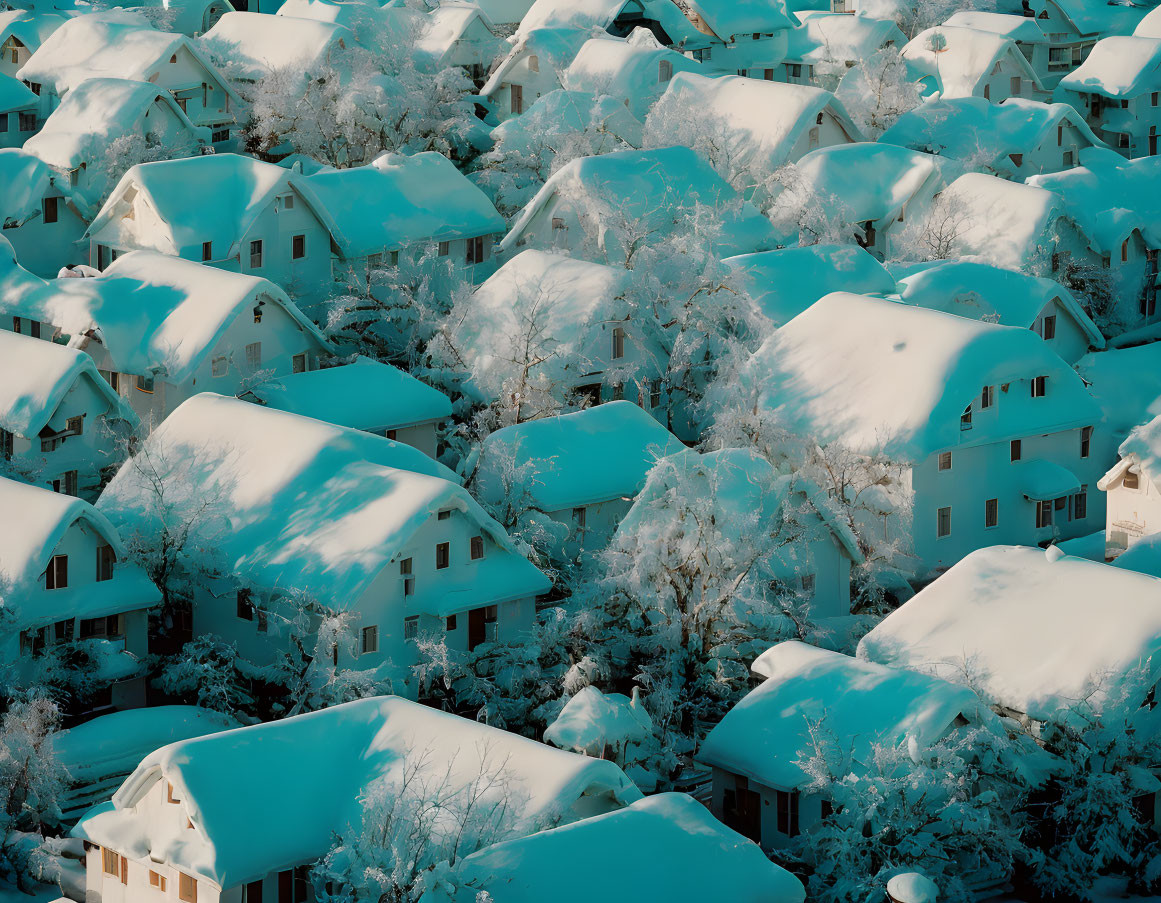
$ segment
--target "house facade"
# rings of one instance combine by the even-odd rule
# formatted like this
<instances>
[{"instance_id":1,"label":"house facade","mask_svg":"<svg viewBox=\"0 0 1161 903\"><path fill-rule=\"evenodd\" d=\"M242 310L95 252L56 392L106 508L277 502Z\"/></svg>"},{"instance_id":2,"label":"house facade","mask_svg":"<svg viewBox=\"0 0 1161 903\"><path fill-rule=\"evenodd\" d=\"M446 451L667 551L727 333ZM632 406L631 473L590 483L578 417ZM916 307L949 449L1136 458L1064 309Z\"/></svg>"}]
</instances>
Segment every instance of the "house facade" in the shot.
<instances>
[{"instance_id":1,"label":"house facade","mask_svg":"<svg viewBox=\"0 0 1161 903\"><path fill-rule=\"evenodd\" d=\"M85 257L81 242L86 225L78 207L73 203L69 184L39 158L19 148L0 148L0 210L2 234L14 250L21 264L36 275L48 278L54 277L61 268L83 262Z\"/></svg>"},{"instance_id":2,"label":"house facade","mask_svg":"<svg viewBox=\"0 0 1161 903\"><path fill-rule=\"evenodd\" d=\"M37 111L39 102L35 95L22 83L14 77L0 72L0 148L20 148L27 140L35 134L39 126Z\"/></svg>"},{"instance_id":3,"label":"house facade","mask_svg":"<svg viewBox=\"0 0 1161 903\"><path fill-rule=\"evenodd\" d=\"M1161 491L1155 481L1161 474L1161 463L1156 454L1161 445L1161 419L1155 418L1133 430L1118 450L1119 461L1098 482L1098 488L1106 494L1106 557L1115 558L1144 538L1161 531Z\"/></svg>"}]
</instances>

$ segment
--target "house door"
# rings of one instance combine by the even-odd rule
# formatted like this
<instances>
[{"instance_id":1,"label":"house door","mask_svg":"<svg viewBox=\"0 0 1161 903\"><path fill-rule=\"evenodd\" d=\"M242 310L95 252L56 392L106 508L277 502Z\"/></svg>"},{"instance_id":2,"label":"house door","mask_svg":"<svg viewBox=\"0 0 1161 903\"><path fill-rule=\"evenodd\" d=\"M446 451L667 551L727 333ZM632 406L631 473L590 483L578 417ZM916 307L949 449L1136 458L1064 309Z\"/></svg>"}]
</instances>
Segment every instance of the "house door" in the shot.
<instances>
[{"instance_id":1,"label":"house door","mask_svg":"<svg viewBox=\"0 0 1161 903\"><path fill-rule=\"evenodd\" d=\"M486 640L486 610L483 608L477 608L469 611L468 622L468 650L470 651Z\"/></svg>"},{"instance_id":2,"label":"house door","mask_svg":"<svg viewBox=\"0 0 1161 903\"><path fill-rule=\"evenodd\" d=\"M735 788L725 792L723 819L727 826L756 842L761 843L761 799L759 793L748 788L748 779L738 776L735 780Z\"/></svg>"},{"instance_id":3,"label":"house door","mask_svg":"<svg viewBox=\"0 0 1161 903\"><path fill-rule=\"evenodd\" d=\"M1149 135L1149 155L1157 155L1158 151L1158 135L1154 133Z\"/></svg>"}]
</instances>

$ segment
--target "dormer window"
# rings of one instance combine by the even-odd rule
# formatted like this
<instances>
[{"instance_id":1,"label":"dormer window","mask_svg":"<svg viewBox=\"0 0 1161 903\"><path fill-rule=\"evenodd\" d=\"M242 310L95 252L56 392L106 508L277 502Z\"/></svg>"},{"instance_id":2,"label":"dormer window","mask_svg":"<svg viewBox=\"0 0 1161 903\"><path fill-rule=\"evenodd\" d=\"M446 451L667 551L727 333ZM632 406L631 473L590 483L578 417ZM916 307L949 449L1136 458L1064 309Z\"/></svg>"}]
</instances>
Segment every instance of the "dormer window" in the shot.
<instances>
[{"instance_id":1,"label":"dormer window","mask_svg":"<svg viewBox=\"0 0 1161 903\"><path fill-rule=\"evenodd\" d=\"M176 64L177 62L177 56L176 54L172 54L169 60L170 65L171 64Z\"/></svg>"},{"instance_id":2,"label":"dormer window","mask_svg":"<svg viewBox=\"0 0 1161 903\"><path fill-rule=\"evenodd\" d=\"M995 386L989 385L983 387L981 394L981 409L987 409L992 407L995 402Z\"/></svg>"}]
</instances>

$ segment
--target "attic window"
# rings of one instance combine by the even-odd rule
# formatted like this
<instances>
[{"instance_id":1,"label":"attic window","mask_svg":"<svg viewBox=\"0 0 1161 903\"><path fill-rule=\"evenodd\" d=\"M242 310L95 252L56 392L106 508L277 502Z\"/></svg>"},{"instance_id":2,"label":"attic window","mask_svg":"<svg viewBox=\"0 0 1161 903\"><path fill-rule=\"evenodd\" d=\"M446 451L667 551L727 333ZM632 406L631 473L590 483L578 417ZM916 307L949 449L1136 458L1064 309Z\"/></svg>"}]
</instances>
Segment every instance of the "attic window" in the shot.
<instances>
[{"instance_id":1,"label":"attic window","mask_svg":"<svg viewBox=\"0 0 1161 903\"><path fill-rule=\"evenodd\" d=\"M264 302L260 301L253 307L253 320L255 324L261 323L263 314L262 306Z\"/></svg>"},{"instance_id":2,"label":"attic window","mask_svg":"<svg viewBox=\"0 0 1161 903\"><path fill-rule=\"evenodd\" d=\"M202 243L202 261L204 262L212 260L212 241L207 241Z\"/></svg>"},{"instance_id":3,"label":"attic window","mask_svg":"<svg viewBox=\"0 0 1161 903\"><path fill-rule=\"evenodd\" d=\"M984 386L981 393L981 409L987 409L993 406L995 402L995 386L990 385L988 386Z\"/></svg>"},{"instance_id":4,"label":"attic window","mask_svg":"<svg viewBox=\"0 0 1161 903\"><path fill-rule=\"evenodd\" d=\"M1036 376L1031 382L1031 397L1036 398L1044 397L1046 394L1046 376Z\"/></svg>"},{"instance_id":5,"label":"attic window","mask_svg":"<svg viewBox=\"0 0 1161 903\"><path fill-rule=\"evenodd\" d=\"M116 556L113 547L108 544L101 544L96 551L96 581L100 582L112 579Z\"/></svg>"},{"instance_id":6,"label":"attic window","mask_svg":"<svg viewBox=\"0 0 1161 903\"><path fill-rule=\"evenodd\" d=\"M1023 157L1023 153L1014 153L1009 155L1010 158L1013 164L1018 167L1022 165Z\"/></svg>"},{"instance_id":7,"label":"attic window","mask_svg":"<svg viewBox=\"0 0 1161 903\"><path fill-rule=\"evenodd\" d=\"M289 194L281 197L282 209L287 210L295 209L295 198L293 194Z\"/></svg>"},{"instance_id":8,"label":"attic window","mask_svg":"<svg viewBox=\"0 0 1161 903\"><path fill-rule=\"evenodd\" d=\"M1139 488L1139 474L1131 470L1126 470L1122 483L1123 487L1127 489L1136 490Z\"/></svg>"},{"instance_id":9,"label":"attic window","mask_svg":"<svg viewBox=\"0 0 1161 903\"><path fill-rule=\"evenodd\" d=\"M68 560L67 555L53 555L45 572L46 589L51 590L67 588L68 584Z\"/></svg>"},{"instance_id":10,"label":"attic window","mask_svg":"<svg viewBox=\"0 0 1161 903\"><path fill-rule=\"evenodd\" d=\"M445 520L450 518L451 512L449 508L444 510L440 510L437 514L437 520Z\"/></svg>"},{"instance_id":11,"label":"attic window","mask_svg":"<svg viewBox=\"0 0 1161 903\"><path fill-rule=\"evenodd\" d=\"M212 377L219 378L225 376L228 371L228 359L224 356L217 356L212 361Z\"/></svg>"},{"instance_id":12,"label":"attic window","mask_svg":"<svg viewBox=\"0 0 1161 903\"><path fill-rule=\"evenodd\" d=\"M174 796L174 789L171 782L167 782L167 802L171 804L179 804L180 800Z\"/></svg>"},{"instance_id":13,"label":"attic window","mask_svg":"<svg viewBox=\"0 0 1161 903\"><path fill-rule=\"evenodd\" d=\"M527 63L529 71L534 72L539 72L539 62L537 54L533 54L528 57Z\"/></svg>"},{"instance_id":14,"label":"attic window","mask_svg":"<svg viewBox=\"0 0 1161 903\"><path fill-rule=\"evenodd\" d=\"M59 214L59 197L47 197L43 199L43 219L44 223L49 224L58 222Z\"/></svg>"},{"instance_id":15,"label":"attic window","mask_svg":"<svg viewBox=\"0 0 1161 903\"><path fill-rule=\"evenodd\" d=\"M171 64L176 64L177 62L177 56L176 54L172 54L169 60L170 65Z\"/></svg>"}]
</instances>

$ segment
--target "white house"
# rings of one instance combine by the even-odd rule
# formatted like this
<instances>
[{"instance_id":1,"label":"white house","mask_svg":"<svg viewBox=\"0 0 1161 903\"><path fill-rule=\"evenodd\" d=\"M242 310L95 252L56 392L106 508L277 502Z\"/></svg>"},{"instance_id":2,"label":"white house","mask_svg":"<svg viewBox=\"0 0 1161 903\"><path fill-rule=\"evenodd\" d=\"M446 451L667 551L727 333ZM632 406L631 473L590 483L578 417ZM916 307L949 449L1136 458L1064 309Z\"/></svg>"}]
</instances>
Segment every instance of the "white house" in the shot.
<instances>
[{"instance_id":1,"label":"white house","mask_svg":"<svg viewBox=\"0 0 1161 903\"><path fill-rule=\"evenodd\" d=\"M273 281L293 296L309 302L330 290L332 283L331 235L319 214L296 186L296 172L242 155L217 154L141 164L128 169L88 228L89 264L102 271L119 256L131 250L150 250Z\"/></svg>"},{"instance_id":2,"label":"white house","mask_svg":"<svg viewBox=\"0 0 1161 903\"><path fill-rule=\"evenodd\" d=\"M767 339L739 376L742 388L754 394L757 412L776 416L786 428L826 446L833 443L859 454L882 454L904 468L899 478L911 495L911 516L900 538L918 558L920 575L946 569L972 550L1001 542L1030 544L1090 534L1103 520L1103 500L1091 493L1105 466L1093 453L1092 433L1100 414L1077 374L1039 337L1026 328L999 325L879 299L836 292L826 296ZM896 528L886 518L881 527L891 536Z\"/></svg>"},{"instance_id":3,"label":"white house","mask_svg":"<svg viewBox=\"0 0 1161 903\"><path fill-rule=\"evenodd\" d=\"M120 152L130 156L151 149L163 148L170 158L198 154L210 138L208 130L195 126L170 93L149 82L97 77L88 79L76 86L47 118L39 133L25 142L24 149L47 163L71 188L71 199L87 221L93 218L114 186L120 170L117 139L137 138L138 147L124 147Z\"/></svg>"},{"instance_id":4,"label":"white house","mask_svg":"<svg viewBox=\"0 0 1161 903\"><path fill-rule=\"evenodd\" d=\"M696 759L712 768L711 811L725 824L769 850L786 847L796 837L828 818L832 801L810 787L812 782L803 761L816 754L812 729L837 739L845 767L855 774L874 771L875 746L896 746L911 740L923 748L968 725L989 726L996 720L971 690L942 679L859 660L843 654L794 641L781 643L764 652L751 667L764 680L716 724L703 742Z\"/></svg>"},{"instance_id":5,"label":"white house","mask_svg":"<svg viewBox=\"0 0 1161 903\"><path fill-rule=\"evenodd\" d=\"M497 34L492 23L478 4L461 0L446 0L427 13L423 32L415 45L422 64L437 70L458 66L465 70L477 87L482 87L489 74L493 62L509 48Z\"/></svg>"},{"instance_id":6,"label":"white house","mask_svg":"<svg viewBox=\"0 0 1161 903\"><path fill-rule=\"evenodd\" d=\"M110 77L149 82L168 91L195 125L209 127L214 145L226 143L239 116L242 101L190 37L154 30L140 13L114 9L73 17L52 33L22 67L17 75L41 98L41 116L47 116L73 88L90 77Z\"/></svg>"},{"instance_id":7,"label":"white house","mask_svg":"<svg viewBox=\"0 0 1161 903\"><path fill-rule=\"evenodd\" d=\"M0 10L0 74L14 76L50 34L67 20L64 15L39 9L17 9Z\"/></svg>"},{"instance_id":8,"label":"white house","mask_svg":"<svg viewBox=\"0 0 1161 903\"><path fill-rule=\"evenodd\" d=\"M1093 150L1082 155L1081 166L1068 171L1029 178L1028 184L1051 191L1063 199L1066 210L1080 226L1111 280L1108 290L1116 320L1123 329L1147 328L1157 321L1158 253L1161 248L1161 199L1153 189L1161 175L1161 157L1151 156L1128 161L1114 152Z\"/></svg>"},{"instance_id":9,"label":"white house","mask_svg":"<svg viewBox=\"0 0 1161 903\"><path fill-rule=\"evenodd\" d=\"M783 2L746 2L742 0L688 0L678 5L697 33L682 42L682 50L696 60L723 72L746 74L753 70L763 70L777 66L786 56L790 31L796 23Z\"/></svg>"},{"instance_id":10,"label":"white house","mask_svg":"<svg viewBox=\"0 0 1161 903\"><path fill-rule=\"evenodd\" d=\"M897 295L906 303L963 317L1030 329L1044 340L1066 363L1074 364L1090 350L1104 348L1105 340L1097 327L1068 290L1053 280L967 260L949 260L913 265L900 275Z\"/></svg>"},{"instance_id":11,"label":"white house","mask_svg":"<svg viewBox=\"0 0 1161 903\"><path fill-rule=\"evenodd\" d=\"M780 166L798 161L811 150L860 141L863 137L839 101L830 92L809 86L786 84L731 75L708 77L690 71L676 74L650 114L649 125L664 134L666 139L701 152L745 197L751 197Z\"/></svg>"},{"instance_id":12,"label":"white house","mask_svg":"<svg viewBox=\"0 0 1161 903\"><path fill-rule=\"evenodd\" d=\"M1048 96L1028 61L1012 39L999 34L965 27L939 26L922 31L902 48L902 54L914 76L921 81L926 95L937 91L945 98L976 96L998 103L1012 97L1042 99Z\"/></svg>"},{"instance_id":13,"label":"white house","mask_svg":"<svg viewBox=\"0 0 1161 903\"><path fill-rule=\"evenodd\" d=\"M138 421L136 415L99 374L91 358L78 350L0 329L0 463L32 482L71 495L94 500L101 484L102 471L119 464L123 449Z\"/></svg>"},{"instance_id":14,"label":"white house","mask_svg":"<svg viewBox=\"0 0 1161 903\"><path fill-rule=\"evenodd\" d=\"M0 148L19 148L37 131L39 121L37 113L39 100L28 87L11 75L0 72Z\"/></svg>"},{"instance_id":15,"label":"white house","mask_svg":"<svg viewBox=\"0 0 1161 903\"><path fill-rule=\"evenodd\" d=\"M214 26L199 39L199 48L214 59L223 60L223 71L233 80L240 82L253 82L275 71L300 71L305 75L319 73L334 61L336 55L355 42L354 34L343 26L317 20L255 12L229 12L220 18Z\"/></svg>"},{"instance_id":16,"label":"white house","mask_svg":"<svg viewBox=\"0 0 1161 903\"><path fill-rule=\"evenodd\" d=\"M336 279L366 285L372 270L404 264L416 265L430 277L433 290L443 298L464 281L479 282L491 273L493 244L504 232L505 222L484 193L456 169L448 159L435 151L411 155L384 153L365 166L323 171L294 179L293 186L306 197L328 231L336 259L333 268Z\"/></svg>"},{"instance_id":17,"label":"white house","mask_svg":"<svg viewBox=\"0 0 1161 903\"><path fill-rule=\"evenodd\" d=\"M1081 66L1061 80L1055 91L1055 99L1071 104L1083 115L1096 134L1126 157L1133 158L1158 153L1158 130L1161 126L1161 38L1115 36L1100 40Z\"/></svg>"},{"instance_id":18,"label":"white house","mask_svg":"<svg viewBox=\"0 0 1161 903\"><path fill-rule=\"evenodd\" d=\"M139 567L123 561L126 551L115 529L103 515L83 500L0 477L0 509L20 515L0 518L0 576L6 585L2 608L6 616L0 637L4 661L15 667L17 680L27 681L35 675L39 659L65 643L93 666L96 687L88 697L74 701L82 711L137 707L146 703L142 660L148 653L148 612L159 604L161 595Z\"/></svg>"},{"instance_id":19,"label":"white house","mask_svg":"<svg viewBox=\"0 0 1161 903\"><path fill-rule=\"evenodd\" d=\"M859 642L858 655L862 659L971 685L1002 713L1039 722L1051 719L1071 720L1073 707L1089 717L1110 707L1128 705L1128 715L1139 705L1151 705L1152 688L1161 672L1161 579L1062 554L1059 549L998 546L977 550L893 612ZM1035 655L1028 655L1026 640L1033 630L1038 638ZM1094 618L1094 599L1100 615Z\"/></svg>"},{"instance_id":20,"label":"white house","mask_svg":"<svg viewBox=\"0 0 1161 903\"><path fill-rule=\"evenodd\" d=\"M328 29L320 32L308 27L299 30L292 24L275 26L276 31L284 31L291 45L281 49L275 43L264 49L269 62L302 59L316 60L325 63L331 60L341 61L342 53L331 56L330 52L317 56L321 50L329 50L329 36L337 34L328 27L338 26L345 45L356 44L369 51L383 53L393 47L412 47L420 30L424 12L401 5L386 4L382 6L357 0L286 0L277 7L276 14L284 18L310 20L327 25ZM261 37L249 39L244 22L249 22L249 28L261 28L264 19L250 18L236 23L240 38L256 50L264 43ZM260 12L254 9L243 9L239 5L238 12ZM319 42L311 43L311 33L320 38Z\"/></svg>"},{"instance_id":21,"label":"white house","mask_svg":"<svg viewBox=\"0 0 1161 903\"><path fill-rule=\"evenodd\" d=\"M91 899L133 901L158 895L207 903L254 900L260 895L284 903L312 898L308 869L333 847L336 836L360 830L366 798L374 794L401 811L414 812L426 797L458 801L478 789L481 814L510 812L516 836L621 808L641 798L641 793L613 763L566 752L477 722L391 696L364 699L289 718L173 743L147 755L108 802L89 810L72 832L87 842L86 895ZM437 823L430 841L440 846L452 843L461 819L450 817ZM274 795L255 775L260 772L286 790Z\"/></svg>"},{"instance_id":22,"label":"white house","mask_svg":"<svg viewBox=\"0 0 1161 903\"><path fill-rule=\"evenodd\" d=\"M944 21L945 26L968 28L995 34L1012 40L1018 49L1029 63L1043 86L1050 90L1066 72L1073 68L1071 51L1067 48L1051 45L1048 37L1035 18L1018 14L967 9L960 9Z\"/></svg>"},{"instance_id":23,"label":"white house","mask_svg":"<svg viewBox=\"0 0 1161 903\"><path fill-rule=\"evenodd\" d=\"M481 97L490 101L500 121L520 115L534 103L536 99L562 87L562 76L575 57L578 50L591 36L586 30L569 26L534 28L516 35L511 49L490 75L480 91Z\"/></svg>"},{"instance_id":24,"label":"white house","mask_svg":"<svg viewBox=\"0 0 1161 903\"><path fill-rule=\"evenodd\" d=\"M1098 488L1106 493L1106 558L1116 557L1143 539L1161 531L1161 458L1157 455L1161 448L1161 417L1156 417L1134 429L1119 447L1117 464L1107 472L1098 483Z\"/></svg>"},{"instance_id":25,"label":"white house","mask_svg":"<svg viewBox=\"0 0 1161 903\"><path fill-rule=\"evenodd\" d=\"M798 879L766 858L757 847L715 822L702 804L684 794L666 793L646 798L617 811L485 848L464 860L453 881L433 887L420 898L420 903L474 903L482 892L509 903L587 903L594 900L664 900L668 903L697 903L709 899L726 899L740 903L803 903L806 894Z\"/></svg>"},{"instance_id":26,"label":"white house","mask_svg":"<svg viewBox=\"0 0 1161 903\"><path fill-rule=\"evenodd\" d=\"M1053 173L1077 167L1083 154L1092 147L1106 147L1071 105L1014 98L995 104L978 97L947 98L931 98L915 109L904 114L880 137L879 141L939 155L952 157L975 169L985 169L998 176L1019 181L1044 173Z\"/></svg>"},{"instance_id":27,"label":"white house","mask_svg":"<svg viewBox=\"0 0 1161 903\"><path fill-rule=\"evenodd\" d=\"M668 347L659 324L650 316L634 316L641 306L633 296L629 276L621 269L530 248L514 256L473 293L451 330L450 341L470 373L464 390L484 405L519 390L523 382L542 387L559 405L596 404L621 398L637 401L657 419L667 423L670 398L664 379L668 364ZM535 415L535 399L522 400L526 418Z\"/></svg>"},{"instance_id":28,"label":"white house","mask_svg":"<svg viewBox=\"0 0 1161 903\"><path fill-rule=\"evenodd\" d=\"M784 63L769 72L771 79L792 84L815 85L834 92L846 70L867 59L886 47L901 48L906 42L906 37L893 20L876 18L866 15L848 15L817 11L803 11L798 14L803 24L789 33L789 43Z\"/></svg>"},{"instance_id":29,"label":"white house","mask_svg":"<svg viewBox=\"0 0 1161 903\"><path fill-rule=\"evenodd\" d=\"M252 387L243 397L272 408L354 429L362 430L407 444L435 459L437 451L437 430L452 414L451 402L448 397L402 370L358 355L349 365L305 371L269 380Z\"/></svg>"},{"instance_id":30,"label":"white house","mask_svg":"<svg viewBox=\"0 0 1161 903\"><path fill-rule=\"evenodd\" d=\"M858 246L817 244L735 256L723 261L774 328L780 328L824 296L836 291L846 291L866 295L881 295L893 293L896 288L896 280L873 255Z\"/></svg>"},{"instance_id":31,"label":"white house","mask_svg":"<svg viewBox=\"0 0 1161 903\"><path fill-rule=\"evenodd\" d=\"M221 577L198 582L193 605L193 634L213 633L237 644L240 654L256 664L266 664L289 643L285 619L303 603L350 616L334 655L340 667L379 673L416 692L408 671L416 653L410 642L421 633L443 634L451 648L466 652L485 642L513 640L534 623L535 598L549 589L550 581L518 552L502 529L456 481L452 473L415 448L381 437L206 392L187 401L155 428L137 457L126 463L103 493L98 507L126 532L155 530L158 513L149 486L160 479L175 506L210 504L210 515L194 523L199 548L207 550L205 564Z\"/></svg>"},{"instance_id":32,"label":"white house","mask_svg":"<svg viewBox=\"0 0 1161 903\"><path fill-rule=\"evenodd\" d=\"M568 529L568 536L558 551L562 560L573 560L584 552L594 553L603 549L632 504L656 460L684 450L685 446L652 416L630 401L620 400L568 414L531 420L502 428L484 439L473 485L475 493L495 511L506 507L535 509Z\"/></svg>"},{"instance_id":33,"label":"white house","mask_svg":"<svg viewBox=\"0 0 1161 903\"><path fill-rule=\"evenodd\" d=\"M556 172L525 208L499 246L499 253L509 257L525 247L565 250L578 257L623 266L626 252L615 224L618 218L634 223L634 228L677 223L694 214L698 207L711 209L721 226L710 240L715 251L724 256L770 249L777 244L772 224L693 151L682 146L649 150L627 150L573 160Z\"/></svg>"},{"instance_id":34,"label":"white house","mask_svg":"<svg viewBox=\"0 0 1161 903\"><path fill-rule=\"evenodd\" d=\"M675 73L701 71L700 64L660 44L648 29L638 28L626 39L605 35L588 40L582 45L562 78L563 85L569 89L609 95L623 102L633 115L644 120L651 107L666 90Z\"/></svg>"},{"instance_id":35,"label":"white house","mask_svg":"<svg viewBox=\"0 0 1161 903\"><path fill-rule=\"evenodd\" d=\"M857 243L881 260L891 253L893 236L908 221L921 218L931 201L960 171L958 164L951 160L889 144L862 142L820 148L805 155L797 164L799 183L798 190L785 190L776 200L770 215L784 235L784 245L798 244L800 231L800 206L804 193L830 217L850 228Z\"/></svg>"},{"instance_id":36,"label":"white house","mask_svg":"<svg viewBox=\"0 0 1161 903\"><path fill-rule=\"evenodd\" d=\"M85 222L71 199L71 189L68 182L37 157L18 148L0 149L0 222L3 236L12 247L23 266L42 277L53 277L61 268L82 262L85 258L80 242L85 230Z\"/></svg>"}]
</instances>

